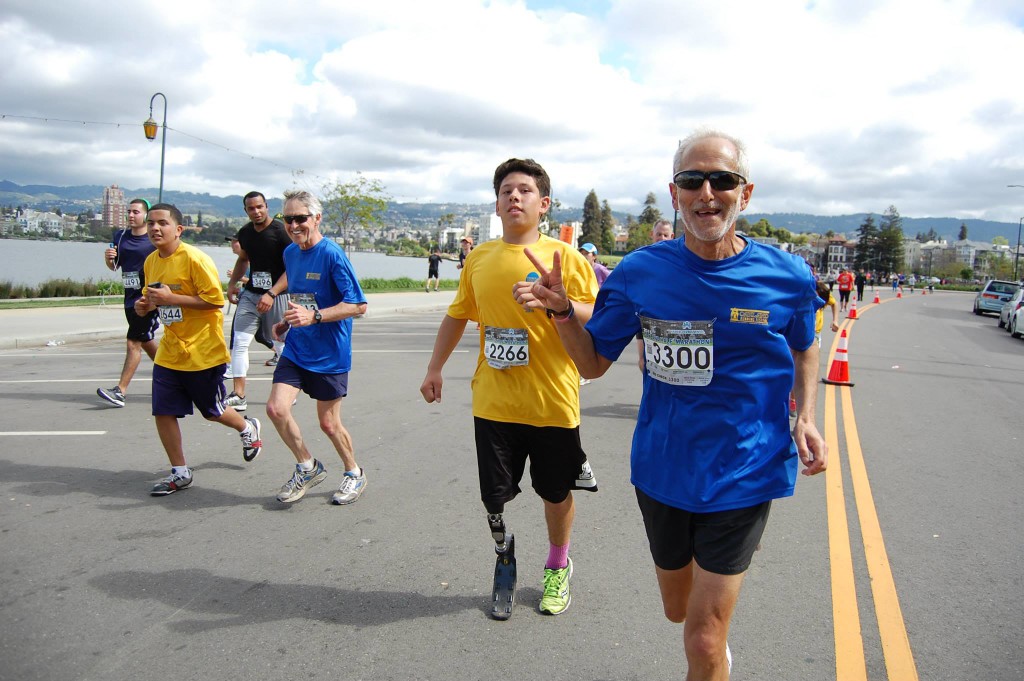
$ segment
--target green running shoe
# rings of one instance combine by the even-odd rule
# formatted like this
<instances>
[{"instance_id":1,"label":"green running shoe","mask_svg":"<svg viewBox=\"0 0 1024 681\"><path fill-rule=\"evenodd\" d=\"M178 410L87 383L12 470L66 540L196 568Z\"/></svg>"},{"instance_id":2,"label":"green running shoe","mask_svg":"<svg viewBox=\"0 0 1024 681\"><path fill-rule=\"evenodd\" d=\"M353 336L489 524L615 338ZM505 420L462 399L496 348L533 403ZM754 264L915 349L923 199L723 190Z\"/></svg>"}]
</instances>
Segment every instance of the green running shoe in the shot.
<instances>
[{"instance_id":1,"label":"green running shoe","mask_svg":"<svg viewBox=\"0 0 1024 681\"><path fill-rule=\"evenodd\" d=\"M572 558L568 558L567 568L559 569L551 569L547 568L544 570L543 593L540 603L540 612L548 615L559 615L566 611L571 602L569 584L573 569Z\"/></svg>"}]
</instances>

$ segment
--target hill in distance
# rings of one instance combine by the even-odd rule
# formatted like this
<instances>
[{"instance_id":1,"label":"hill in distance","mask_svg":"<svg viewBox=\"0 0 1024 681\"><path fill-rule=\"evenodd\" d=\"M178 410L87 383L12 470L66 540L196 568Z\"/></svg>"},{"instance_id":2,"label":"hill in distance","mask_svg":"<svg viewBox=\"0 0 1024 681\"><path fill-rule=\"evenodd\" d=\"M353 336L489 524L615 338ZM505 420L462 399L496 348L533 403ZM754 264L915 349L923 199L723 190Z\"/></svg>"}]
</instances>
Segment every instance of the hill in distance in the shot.
<instances>
[{"instance_id":1,"label":"hill in distance","mask_svg":"<svg viewBox=\"0 0 1024 681\"><path fill-rule=\"evenodd\" d=\"M67 213L101 210L104 185L84 185L65 187L45 185L20 185L3 179L0 183L0 204L29 207L39 211L56 207ZM989 242L996 236L1005 237L1011 244L1015 243L1018 225L993 221L937 217L915 218L903 217L903 232L909 238L933 230L948 242L955 240L962 224L967 224L969 240ZM417 203L391 203L389 210L389 222L421 228L435 227L442 216L452 212L456 217L456 226L464 219L479 219L493 213L493 204ZM821 216L791 213L764 214L744 212L743 216L752 224L763 218L775 227L782 227L794 233L811 233L824 234L829 231L852 238L868 214L864 213L838 216ZM195 214L201 211L208 218L245 218L241 195L225 196L169 190L164 192L164 200L178 206L184 213ZM582 220L582 208L561 206L554 217L562 222ZM133 189L122 188L127 198L141 197L153 199L159 191L155 188ZM274 214L282 210L281 198L268 198L268 206ZM613 216L622 223L628 218L625 212L616 211ZM882 215L875 212L874 217L877 225Z\"/></svg>"}]
</instances>

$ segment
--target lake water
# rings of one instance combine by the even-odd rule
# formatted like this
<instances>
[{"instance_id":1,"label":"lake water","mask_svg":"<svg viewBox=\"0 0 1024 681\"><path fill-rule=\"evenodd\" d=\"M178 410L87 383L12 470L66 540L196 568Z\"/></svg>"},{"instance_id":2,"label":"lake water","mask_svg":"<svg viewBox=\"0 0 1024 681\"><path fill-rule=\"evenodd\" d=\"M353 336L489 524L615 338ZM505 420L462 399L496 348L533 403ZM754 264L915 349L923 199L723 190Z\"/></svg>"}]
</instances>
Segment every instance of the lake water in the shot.
<instances>
[{"instance_id":1,"label":"lake water","mask_svg":"<svg viewBox=\"0 0 1024 681\"><path fill-rule=\"evenodd\" d=\"M94 243L0 239L0 280L28 286L36 286L49 279L67 278L76 281L118 279L120 274L108 270L102 260L106 244ZM427 273L427 258L389 256L379 253L354 252L348 255L359 279L372 278L394 279L402 277L425 280ZM224 281L228 279L227 270L233 267L236 259L229 246L212 246L202 245L201 249L212 257ZM457 279L459 272L454 261L442 261L439 274L445 279Z\"/></svg>"}]
</instances>

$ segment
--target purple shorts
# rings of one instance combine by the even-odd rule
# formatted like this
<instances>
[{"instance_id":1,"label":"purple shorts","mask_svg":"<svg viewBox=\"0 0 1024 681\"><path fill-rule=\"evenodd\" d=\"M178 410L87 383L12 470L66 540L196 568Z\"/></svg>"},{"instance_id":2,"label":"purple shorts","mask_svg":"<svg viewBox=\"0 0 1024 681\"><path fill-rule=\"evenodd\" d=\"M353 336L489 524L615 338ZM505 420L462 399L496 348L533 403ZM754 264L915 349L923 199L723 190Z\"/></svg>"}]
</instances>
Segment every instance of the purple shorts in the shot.
<instances>
[{"instance_id":1,"label":"purple shorts","mask_svg":"<svg viewBox=\"0 0 1024 681\"><path fill-rule=\"evenodd\" d=\"M226 363L208 369L197 371L183 371L171 369L154 364L152 394L152 412L153 416L168 415L180 417L193 414L193 404L198 409L200 414L206 418L217 418L225 412L223 402L226 397L224 382Z\"/></svg>"},{"instance_id":2,"label":"purple shorts","mask_svg":"<svg viewBox=\"0 0 1024 681\"><path fill-rule=\"evenodd\" d=\"M302 368L284 356L281 356L273 375L273 383L282 383L298 388L317 401L333 401L347 396L348 373L334 374L324 374L312 372Z\"/></svg>"}]
</instances>

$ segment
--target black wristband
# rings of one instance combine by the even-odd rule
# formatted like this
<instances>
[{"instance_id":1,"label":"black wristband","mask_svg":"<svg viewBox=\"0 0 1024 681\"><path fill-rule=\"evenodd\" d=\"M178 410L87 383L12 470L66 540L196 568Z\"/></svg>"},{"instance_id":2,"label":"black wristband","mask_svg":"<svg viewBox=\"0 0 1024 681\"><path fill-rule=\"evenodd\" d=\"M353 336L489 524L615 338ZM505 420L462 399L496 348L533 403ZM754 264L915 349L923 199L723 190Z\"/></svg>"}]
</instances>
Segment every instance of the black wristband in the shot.
<instances>
[{"instance_id":1,"label":"black wristband","mask_svg":"<svg viewBox=\"0 0 1024 681\"><path fill-rule=\"evenodd\" d=\"M269 290L265 292L265 294L270 296L273 300L274 299L277 297L277 294L273 293L273 292Z\"/></svg>"},{"instance_id":2,"label":"black wristband","mask_svg":"<svg viewBox=\"0 0 1024 681\"><path fill-rule=\"evenodd\" d=\"M559 321L564 321L574 316L575 312L571 301L570 300L568 309L562 312L557 312L549 308L546 308L546 313L548 318L552 318Z\"/></svg>"}]
</instances>

